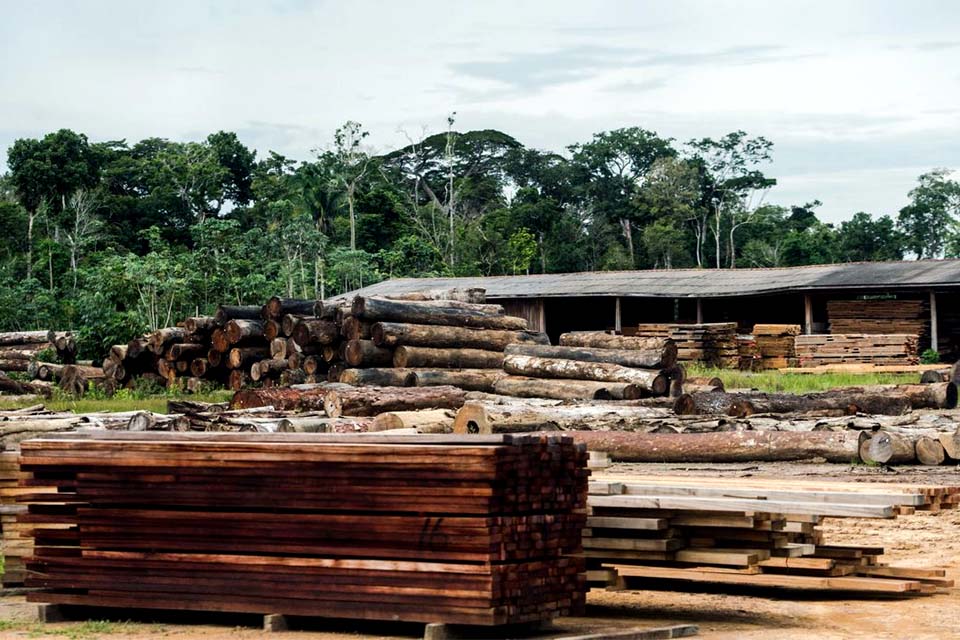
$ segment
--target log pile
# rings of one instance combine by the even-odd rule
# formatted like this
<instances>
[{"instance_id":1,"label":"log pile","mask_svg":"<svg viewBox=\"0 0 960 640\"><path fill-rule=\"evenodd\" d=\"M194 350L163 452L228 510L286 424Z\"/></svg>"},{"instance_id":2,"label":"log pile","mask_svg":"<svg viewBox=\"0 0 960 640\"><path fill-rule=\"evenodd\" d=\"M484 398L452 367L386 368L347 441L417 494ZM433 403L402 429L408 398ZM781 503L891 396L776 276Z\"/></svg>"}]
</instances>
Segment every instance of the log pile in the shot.
<instances>
[{"instance_id":1,"label":"log pile","mask_svg":"<svg viewBox=\"0 0 960 640\"><path fill-rule=\"evenodd\" d=\"M567 400L617 399L636 399L646 397L666 396L669 392L671 380L682 376L682 370L676 367L677 349L671 339L619 336L598 332L573 332L560 335L560 346L521 344L515 344L506 346L503 369L510 376L499 380L493 385L494 391L505 395L552 398Z\"/></svg>"},{"instance_id":2,"label":"log pile","mask_svg":"<svg viewBox=\"0 0 960 640\"><path fill-rule=\"evenodd\" d=\"M799 335L795 337L796 353L801 367L815 367L823 365L854 363L877 365L919 365L917 334L835 334L833 335Z\"/></svg>"},{"instance_id":3,"label":"log pile","mask_svg":"<svg viewBox=\"0 0 960 640\"><path fill-rule=\"evenodd\" d=\"M584 542L591 581L601 586L640 588L681 588L692 583L909 595L930 594L952 586L943 569L892 567L883 564L883 548L860 545L831 545L820 527L825 518L893 518L923 510L955 508L960 498L960 486L798 481L769 478L716 478L665 476L611 476L590 483L589 512Z\"/></svg>"},{"instance_id":4,"label":"log pile","mask_svg":"<svg viewBox=\"0 0 960 640\"><path fill-rule=\"evenodd\" d=\"M905 334L917 336L925 349L929 344L929 305L927 300L891 299L870 299L866 300L828 300L827 305L827 312L831 334Z\"/></svg>"},{"instance_id":5,"label":"log pile","mask_svg":"<svg viewBox=\"0 0 960 640\"><path fill-rule=\"evenodd\" d=\"M583 610L585 581L581 544L587 488L586 451L563 437L500 436L466 439L455 436L426 436L416 439L381 435L323 436L289 434L113 434L99 436L44 438L23 443L21 485L32 492L21 498L28 508L19 521L32 527L36 549L27 566L28 601L108 607L241 612L420 622L496 625L544 621Z\"/></svg>"},{"instance_id":6,"label":"log pile","mask_svg":"<svg viewBox=\"0 0 960 640\"><path fill-rule=\"evenodd\" d=\"M673 339L678 349L678 362L698 362L712 367L735 369L740 365L736 323L704 323L702 324L639 324L632 334L641 337L656 337Z\"/></svg>"},{"instance_id":7,"label":"log pile","mask_svg":"<svg viewBox=\"0 0 960 640\"><path fill-rule=\"evenodd\" d=\"M42 352L49 352L55 355L58 361L65 364L70 364L76 362L77 347L75 337L69 332L51 331L24 331L0 333L0 372L27 372L31 362L36 360Z\"/></svg>"},{"instance_id":8,"label":"log pile","mask_svg":"<svg viewBox=\"0 0 960 640\"><path fill-rule=\"evenodd\" d=\"M758 324L753 327L753 332L762 360L762 369L779 369L797 366L796 337L801 334L801 327L797 325L773 324Z\"/></svg>"}]
</instances>

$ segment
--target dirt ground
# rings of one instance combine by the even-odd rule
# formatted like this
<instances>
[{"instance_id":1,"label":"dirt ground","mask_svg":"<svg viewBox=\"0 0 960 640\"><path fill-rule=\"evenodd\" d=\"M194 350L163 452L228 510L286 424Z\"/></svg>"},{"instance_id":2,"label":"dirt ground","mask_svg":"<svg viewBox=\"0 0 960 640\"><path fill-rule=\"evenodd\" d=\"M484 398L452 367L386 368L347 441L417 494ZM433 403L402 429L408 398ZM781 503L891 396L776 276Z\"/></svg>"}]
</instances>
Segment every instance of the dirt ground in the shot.
<instances>
[{"instance_id":1,"label":"dirt ground","mask_svg":"<svg viewBox=\"0 0 960 640\"><path fill-rule=\"evenodd\" d=\"M713 640L823 640L841 638L925 639L960 638L960 589L931 596L906 599L887 599L852 595L742 589L734 593L729 587L720 590L703 588L700 593L667 591L592 591L588 597L588 617L557 620L553 633L537 637L548 638L579 632L686 624L700 625L700 637ZM921 512L893 520L829 519L824 526L828 541L839 544L861 544L886 547L884 559L889 564L946 568L948 577L960 581L960 510L949 510L934 514ZM198 618L185 625L182 616L153 623L118 621L113 622L38 624L31 620L36 610L19 596L0 597L0 638L130 638L152 640L159 638L217 640L262 638L258 617ZM912 468L895 472L874 467L793 463L746 465L692 464L676 465L615 465L604 473L680 473L705 476L756 477L895 482L960 483L960 468ZM344 640L422 637L423 625L369 624L346 622L312 624L312 628L270 635L278 640Z\"/></svg>"}]
</instances>

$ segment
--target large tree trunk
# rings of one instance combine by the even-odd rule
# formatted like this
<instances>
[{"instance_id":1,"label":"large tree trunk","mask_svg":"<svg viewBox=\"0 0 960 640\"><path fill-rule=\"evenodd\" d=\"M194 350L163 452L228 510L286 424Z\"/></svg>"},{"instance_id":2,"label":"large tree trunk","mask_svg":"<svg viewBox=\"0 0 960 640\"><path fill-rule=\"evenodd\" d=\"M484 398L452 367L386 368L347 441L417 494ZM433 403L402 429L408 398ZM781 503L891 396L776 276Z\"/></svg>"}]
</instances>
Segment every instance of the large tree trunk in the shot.
<instances>
[{"instance_id":1,"label":"large tree trunk","mask_svg":"<svg viewBox=\"0 0 960 640\"><path fill-rule=\"evenodd\" d=\"M943 464L945 460L945 449L938 439L930 436L922 435L917 438L914 444L916 457L921 464L931 466L937 466Z\"/></svg>"},{"instance_id":2,"label":"large tree trunk","mask_svg":"<svg viewBox=\"0 0 960 640\"><path fill-rule=\"evenodd\" d=\"M301 387L262 389L242 389L235 393L230 403L230 409L245 409L259 407L272 407L278 411L322 411L324 399L327 393L335 389L352 389L349 385L334 383L324 383L315 385L305 385Z\"/></svg>"},{"instance_id":3,"label":"large tree trunk","mask_svg":"<svg viewBox=\"0 0 960 640\"><path fill-rule=\"evenodd\" d=\"M911 403L905 395L883 394L849 394L841 390L805 395L781 394L702 393L684 394L677 398L674 408L678 415L723 415L743 417L758 413L784 414L789 413L830 412L842 415L861 413L881 415L900 415L911 411Z\"/></svg>"},{"instance_id":4,"label":"large tree trunk","mask_svg":"<svg viewBox=\"0 0 960 640\"><path fill-rule=\"evenodd\" d=\"M229 320L224 329L228 342L232 345L236 345L245 340L264 337L264 326L262 322L258 320Z\"/></svg>"},{"instance_id":5,"label":"large tree trunk","mask_svg":"<svg viewBox=\"0 0 960 640\"><path fill-rule=\"evenodd\" d=\"M218 326L223 327L231 320L252 320L259 321L261 318L261 307L253 305L242 306L228 305L219 306L215 315L215 321Z\"/></svg>"},{"instance_id":6,"label":"large tree trunk","mask_svg":"<svg viewBox=\"0 0 960 640\"><path fill-rule=\"evenodd\" d=\"M397 367L404 367L468 369L498 369L503 367L503 352L475 349L436 348L405 346L400 346L395 351L393 357L393 364Z\"/></svg>"},{"instance_id":7,"label":"large tree trunk","mask_svg":"<svg viewBox=\"0 0 960 640\"><path fill-rule=\"evenodd\" d=\"M293 336L296 326L302 319L311 319L311 316L303 315L287 314L282 317L281 324L281 330L284 336L289 337Z\"/></svg>"},{"instance_id":8,"label":"large tree trunk","mask_svg":"<svg viewBox=\"0 0 960 640\"><path fill-rule=\"evenodd\" d=\"M303 347L312 344L327 345L336 342L339 338L339 330L335 322L329 320L303 319L295 325L292 336L297 343Z\"/></svg>"},{"instance_id":9,"label":"large tree trunk","mask_svg":"<svg viewBox=\"0 0 960 640\"><path fill-rule=\"evenodd\" d=\"M584 444L592 451L608 452L612 460L620 462L647 462L654 463L707 462L720 463L729 462L792 461L819 458L832 462L848 464L859 459L859 434L853 431L833 432L822 431L812 432L756 432L752 431L709 433L651 433L604 431L578 431L568 433L577 443Z\"/></svg>"},{"instance_id":10,"label":"large tree trunk","mask_svg":"<svg viewBox=\"0 0 960 640\"><path fill-rule=\"evenodd\" d=\"M265 320L280 320L285 314L305 315L313 315L316 301L312 299L308 300L298 299L280 298L275 296L270 298L268 302L261 308L261 317Z\"/></svg>"},{"instance_id":11,"label":"large tree trunk","mask_svg":"<svg viewBox=\"0 0 960 640\"><path fill-rule=\"evenodd\" d=\"M551 398L563 400L585 400L638 399L644 395L643 390L635 384L610 382L601 382L585 380L563 380L525 377L519 376L504 376L494 383L494 392L502 395L527 398Z\"/></svg>"},{"instance_id":12,"label":"large tree trunk","mask_svg":"<svg viewBox=\"0 0 960 640\"><path fill-rule=\"evenodd\" d=\"M351 315L345 318L341 324L341 334L345 339L349 340L370 339L372 323L367 321L362 320Z\"/></svg>"},{"instance_id":13,"label":"large tree trunk","mask_svg":"<svg viewBox=\"0 0 960 640\"><path fill-rule=\"evenodd\" d=\"M393 354L392 350L379 347L369 340L352 340L347 342L344 351L344 359L348 366L359 368L385 366L390 366L393 362Z\"/></svg>"},{"instance_id":14,"label":"large tree trunk","mask_svg":"<svg viewBox=\"0 0 960 640\"><path fill-rule=\"evenodd\" d=\"M882 431L874 434L862 433L859 451L863 461L884 464L913 464L916 460L914 441L909 436Z\"/></svg>"},{"instance_id":15,"label":"large tree trunk","mask_svg":"<svg viewBox=\"0 0 960 640\"><path fill-rule=\"evenodd\" d=\"M184 327L190 334L209 334L217 327L216 318L212 316L198 316L196 317L190 317L184 320Z\"/></svg>"},{"instance_id":16,"label":"large tree trunk","mask_svg":"<svg viewBox=\"0 0 960 640\"><path fill-rule=\"evenodd\" d=\"M458 411L454 426L454 433L468 434L485 434L542 431L617 430L648 430L650 420L671 418L670 411L666 409L609 405L583 405L546 407L521 403L504 405L469 401Z\"/></svg>"},{"instance_id":17,"label":"large tree trunk","mask_svg":"<svg viewBox=\"0 0 960 640\"><path fill-rule=\"evenodd\" d=\"M73 365L65 365L60 374L60 380L59 385L62 390L71 395L80 396L86 391L89 382L102 382L105 376L102 368L96 367Z\"/></svg>"},{"instance_id":18,"label":"large tree trunk","mask_svg":"<svg viewBox=\"0 0 960 640\"><path fill-rule=\"evenodd\" d=\"M372 297L356 296L353 301L352 310L353 315L365 320L376 321L397 321L433 325L456 326L508 330L524 330L528 327L525 319L504 315L503 307L499 305L482 305L452 301L428 302L398 301Z\"/></svg>"},{"instance_id":19,"label":"large tree trunk","mask_svg":"<svg viewBox=\"0 0 960 640\"><path fill-rule=\"evenodd\" d=\"M448 385L471 391L479 391L492 392L496 381L506 375L499 369L443 369L431 370L411 371L406 378L407 386L421 387L430 386L441 386Z\"/></svg>"},{"instance_id":20,"label":"large tree trunk","mask_svg":"<svg viewBox=\"0 0 960 640\"><path fill-rule=\"evenodd\" d=\"M357 386L379 386L396 387L407 386L407 380L410 370L403 368L367 368L363 369L345 369L340 375L339 382Z\"/></svg>"},{"instance_id":21,"label":"large tree trunk","mask_svg":"<svg viewBox=\"0 0 960 640\"><path fill-rule=\"evenodd\" d=\"M191 359L205 355L208 349L206 345L193 343L180 343L172 345L167 351L166 356L168 360L178 360Z\"/></svg>"},{"instance_id":22,"label":"large tree trunk","mask_svg":"<svg viewBox=\"0 0 960 640\"><path fill-rule=\"evenodd\" d=\"M390 322L378 322L372 326L371 335L375 345L387 347L406 345L414 346L468 348L502 351L508 344L523 343L549 344L549 337L540 332L473 329L469 328Z\"/></svg>"},{"instance_id":23,"label":"large tree trunk","mask_svg":"<svg viewBox=\"0 0 960 640\"><path fill-rule=\"evenodd\" d=\"M48 337L48 331L43 330L39 331L4 332L0 333L0 346L13 346L31 343L44 343L49 342Z\"/></svg>"},{"instance_id":24,"label":"large tree trunk","mask_svg":"<svg viewBox=\"0 0 960 640\"><path fill-rule=\"evenodd\" d=\"M640 368L661 369L673 367L677 359L677 347L672 340L663 340L663 347L652 349L638 349L634 350L560 346L516 344L506 346L505 353L509 355L519 355L591 362L616 364L627 367Z\"/></svg>"},{"instance_id":25,"label":"large tree trunk","mask_svg":"<svg viewBox=\"0 0 960 640\"><path fill-rule=\"evenodd\" d=\"M159 329L151 334L148 339L148 349L153 353L157 355L163 355L167 347L172 344L182 342L188 334L185 328L179 327L168 327Z\"/></svg>"},{"instance_id":26,"label":"large tree trunk","mask_svg":"<svg viewBox=\"0 0 960 640\"><path fill-rule=\"evenodd\" d=\"M404 411L424 409L455 409L461 407L465 400L465 392L461 389L447 386L413 388L397 387L348 387L329 391L324 398L324 409L329 417L350 416L373 416L390 411Z\"/></svg>"},{"instance_id":27,"label":"large tree trunk","mask_svg":"<svg viewBox=\"0 0 960 640\"><path fill-rule=\"evenodd\" d=\"M507 355L504 360L504 370L510 374L537 377L629 383L634 384L654 395L666 395L669 391L669 377L661 371L629 368L613 364L586 362L570 360L513 355Z\"/></svg>"},{"instance_id":28,"label":"large tree trunk","mask_svg":"<svg viewBox=\"0 0 960 640\"><path fill-rule=\"evenodd\" d=\"M255 382L260 381L266 378L274 378L288 369L286 359L265 359L254 363L250 369L250 377Z\"/></svg>"},{"instance_id":29,"label":"large tree trunk","mask_svg":"<svg viewBox=\"0 0 960 640\"><path fill-rule=\"evenodd\" d=\"M391 429L414 428L420 433L452 433L456 411L451 409L429 409L416 411L402 411L381 413L373 419L373 426L371 430L378 431Z\"/></svg>"},{"instance_id":30,"label":"large tree trunk","mask_svg":"<svg viewBox=\"0 0 960 640\"><path fill-rule=\"evenodd\" d=\"M18 395L36 395L49 396L52 392L52 385L41 381L27 382L22 382L11 379L2 371L0 371L0 392Z\"/></svg>"},{"instance_id":31,"label":"large tree trunk","mask_svg":"<svg viewBox=\"0 0 960 640\"><path fill-rule=\"evenodd\" d=\"M610 349L647 350L654 351L668 349L667 344L673 341L667 338L614 335L598 331L579 331L561 334L559 342L561 346Z\"/></svg>"},{"instance_id":32,"label":"large tree trunk","mask_svg":"<svg viewBox=\"0 0 960 640\"><path fill-rule=\"evenodd\" d=\"M233 348L228 352L226 360L228 368L233 369L245 368L254 363L270 357L269 349L265 347L240 347L238 348Z\"/></svg>"},{"instance_id":33,"label":"large tree trunk","mask_svg":"<svg viewBox=\"0 0 960 640\"><path fill-rule=\"evenodd\" d=\"M958 401L958 388L953 382L939 382L926 384L882 385L875 385L859 387L846 387L834 391L855 394L874 394L905 395L910 401L912 408L917 409L929 408L934 409L952 409L957 407Z\"/></svg>"}]
</instances>

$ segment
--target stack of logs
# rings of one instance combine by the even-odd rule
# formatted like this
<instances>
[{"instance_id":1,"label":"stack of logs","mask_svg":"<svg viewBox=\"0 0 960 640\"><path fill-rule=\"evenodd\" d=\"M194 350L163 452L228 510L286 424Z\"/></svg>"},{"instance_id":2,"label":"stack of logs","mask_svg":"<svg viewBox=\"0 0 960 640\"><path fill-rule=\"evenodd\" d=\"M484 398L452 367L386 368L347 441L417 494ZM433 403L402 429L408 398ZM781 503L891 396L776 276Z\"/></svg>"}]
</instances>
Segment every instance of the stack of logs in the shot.
<instances>
[{"instance_id":1,"label":"stack of logs","mask_svg":"<svg viewBox=\"0 0 960 640\"><path fill-rule=\"evenodd\" d=\"M506 347L503 369L509 376L498 380L493 387L497 393L511 396L582 400L606 399L627 400L668 395L672 379L682 384L683 370L676 366L677 347L669 338L649 338L613 335L601 332L573 332L560 335L560 346L529 344L513 344Z\"/></svg>"},{"instance_id":2,"label":"stack of logs","mask_svg":"<svg viewBox=\"0 0 960 640\"><path fill-rule=\"evenodd\" d=\"M778 324L756 324L753 329L753 334L760 352L763 370L778 369L789 367L796 367L798 363L796 351L795 339L801 332L800 325Z\"/></svg>"},{"instance_id":3,"label":"stack of logs","mask_svg":"<svg viewBox=\"0 0 960 640\"><path fill-rule=\"evenodd\" d=\"M88 380L100 381L103 373L90 362L77 362L77 344L72 332L51 331L0 332L0 392L19 394L30 394L49 395L54 382L59 382L62 389L71 393L79 393L85 389ZM7 371L21 373L32 381L14 380L6 375Z\"/></svg>"},{"instance_id":4,"label":"stack of logs","mask_svg":"<svg viewBox=\"0 0 960 640\"><path fill-rule=\"evenodd\" d=\"M814 367L824 365L852 363L878 365L915 365L919 363L918 348L918 338L916 334L836 334L832 335L798 335L795 339L796 354L801 367Z\"/></svg>"},{"instance_id":5,"label":"stack of logs","mask_svg":"<svg viewBox=\"0 0 960 640\"><path fill-rule=\"evenodd\" d=\"M642 324L623 333L639 337L656 337L673 339L678 349L678 359L681 363L690 362L697 362L713 367L735 369L739 367L740 359L737 338L737 323L702 323L700 324Z\"/></svg>"}]
</instances>

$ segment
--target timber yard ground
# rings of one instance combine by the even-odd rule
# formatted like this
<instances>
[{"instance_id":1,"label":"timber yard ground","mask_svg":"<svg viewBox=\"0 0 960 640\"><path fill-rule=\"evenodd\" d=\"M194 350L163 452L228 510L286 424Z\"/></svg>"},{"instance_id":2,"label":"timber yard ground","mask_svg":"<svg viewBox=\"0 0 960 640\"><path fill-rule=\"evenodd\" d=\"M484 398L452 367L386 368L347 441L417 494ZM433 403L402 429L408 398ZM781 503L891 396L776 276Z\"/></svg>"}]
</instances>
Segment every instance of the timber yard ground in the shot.
<instances>
[{"instance_id":1,"label":"timber yard ground","mask_svg":"<svg viewBox=\"0 0 960 640\"><path fill-rule=\"evenodd\" d=\"M555 625L557 633L537 637L548 638L577 632L683 624L699 624L701 637L707 640L820 640L844 638L938 639L960 637L960 589L927 597L892 599L851 595L748 589L734 591L728 587L722 591L702 588L698 591L615 591L593 590L588 597L588 617L559 619ZM960 510L955 509L932 513L921 512L892 520L858 519L826 520L826 538L830 543L885 546L885 560L893 565L946 568L948 578L960 580ZM0 598L0 638L68 638L80 640L103 638L242 640L263 637L257 617L228 616L214 620L201 617L187 624L166 620L157 624L125 620L40 624L33 622L36 609L20 596ZM806 463L686 464L615 464L603 474L677 473L708 477L764 477L857 481L917 482L955 484L960 481L960 467L909 467L894 471L871 466ZM395 625L314 621L311 627L290 632L269 634L272 639L333 640L422 637L422 625Z\"/></svg>"}]
</instances>

